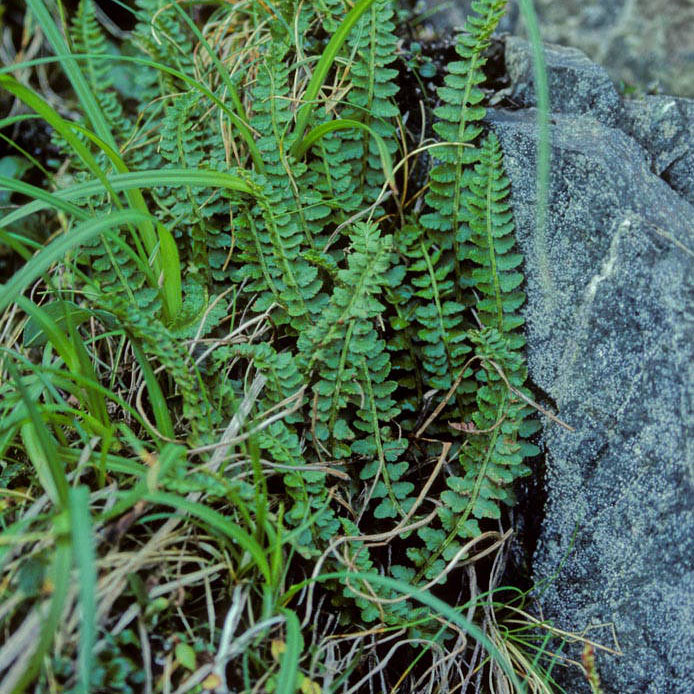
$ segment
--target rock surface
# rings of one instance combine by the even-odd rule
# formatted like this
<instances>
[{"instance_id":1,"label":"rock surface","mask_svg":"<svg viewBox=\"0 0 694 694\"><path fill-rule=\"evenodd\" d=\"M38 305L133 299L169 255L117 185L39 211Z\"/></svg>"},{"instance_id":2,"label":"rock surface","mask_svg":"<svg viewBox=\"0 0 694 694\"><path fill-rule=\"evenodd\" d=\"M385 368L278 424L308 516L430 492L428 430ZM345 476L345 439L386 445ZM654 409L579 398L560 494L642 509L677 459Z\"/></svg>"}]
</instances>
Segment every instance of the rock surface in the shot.
<instances>
[{"instance_id":1,"label":"rock surface","mask_svg":"<svg viewBox=\"0 0 694 694\"><path fill-rule=\"evenodd\" d=\"M586 55L577 49L545 45L545 57L551 108L552 112L592 117L609 126L616 126L623 118L622 101L609 76L603 68L591 62ZM511 82L510 95L515 102L524 107L536 106L532 51L527 41L518 37L510 36L505 39L505 57L506 69Z\"/></svg>"},{"instance_id":2,"label":"rock surface","mask_svg":"<svg viewBox=\"0 0 694 694\"><path fill-rule=\"evenodd\" d=\"M594 61L605 66L613 80L643 92L652 87L664 92L694 98L694 2L688 0L533 0L543 39L549 42L576 47L583 51ZM451 33L454 27L463 25L472 0L455 0L450 3L443 3L439 0L423 0L418 4L433 12L429 20L439 34L444 35ZM524 25L518 9L518 0L510 0L507 15L502 21L499 31L524 35Z\"/></svg>"},{"instance_id":3,"label":"rock surface","mask_svg":"<svg viewBox=\"0 0 694 694\"><path fill-rule=\"evenodd\" d=\"M547 506L533 568L535 580L543 584L540 600L544 615L562 629L587 633L593 640L613 647L612 627L623 653L620 658L598 651L598 666L605 694L693 694L694 680L694 388L694 208L685 192L668 184L665 174L691 150L692 136L660 116L669 101L628 104L624 112L615 100L614 88L602 81L594 86L594 110L579 105L584 93L579 76L595 74L574 51L556 49L555 65L570 66L551 126L551 178L547 228L539 234L535 224L535 111L531 108L489 111L488 120L501 139L511 184L518 239L525 256L528 301L526 311L530 378L556 406L562 419L575 428L573 434L548 421L543 434L547 469ZM570 694L590 694L590 688L576 668L553 673ZM511 88L521 94L528 86L525 71L517 71ZM676 102L664 112L680 119L690 105ZM567 655L580 661L580 646L568 645Z\"/></svg>"},{"instance_id":4,"label":"rock surface","mask_svg":"<svg viewBox=\"0 0 694 694\"><path fill-rule=\"evenodd\" d=\"M641 100L625 101L625 130L647 150L650 156L652 170L667 181L669 185L694 205L694 100L663 96L648 96Z\"/></svg>"},{"instance_id":5,"label":"rock surface","mask_svg":"<svg viewBox=\"0 0 694 694\"><path fill-rule=\"evenodd\" d=\"M533 0L540 22L543 39L550 42L573 46L582 50L594 61L606 67L614 79L638 87L643 90L654 84L664 92L684 96L694 96L694 4L689 0L560 0ZM518 25L515 31L522 31Z\"/></svg>"}]
</instances>

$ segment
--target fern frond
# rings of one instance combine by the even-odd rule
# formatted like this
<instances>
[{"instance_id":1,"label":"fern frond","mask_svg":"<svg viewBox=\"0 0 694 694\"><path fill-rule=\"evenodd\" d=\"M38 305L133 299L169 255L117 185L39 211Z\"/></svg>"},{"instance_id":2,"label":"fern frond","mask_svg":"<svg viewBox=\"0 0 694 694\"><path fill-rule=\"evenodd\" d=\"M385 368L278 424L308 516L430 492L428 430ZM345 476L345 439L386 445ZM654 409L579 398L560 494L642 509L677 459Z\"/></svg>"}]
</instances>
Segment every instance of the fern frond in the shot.
<instances>
[{"instance_id":1,"label":"fern frond","mask_svg":"<svg viewBox=\"0 0 694 694\"><path fill-rule=\"evenodd\" d=\"M179 255L206 274L213 267L209 257L209 250L228 247L228 237L221 234L220 226L228 224L223 215L228 214L229 204L221 191L185 185L180 185L170 188L156 190L156 197L162 216L168 220L179 240ZM226 170L223 141L217 128L200 126L210 118L210 105L197 91L189 91L175 98L166 110L160 131L159 150L165 162L161 168L207 168Z\"/></svg>"},{"instance_id":2,"label":"fern frond","mask_svg":"<svg viewBox=\"0 0 694 694\"><path fill-rule=\"evenodd\" d=\"M355 426L370 433L374 446L381 433L374 424L373 411L377 412L376 419L385 419L397 413L390 395L396 384L386 380L390 369L385 344L374 328L373 321L385 310L378 297L385 283L396 281L397 277L388 274L393 257L391 236L382 238L375 224L356 223L350 235L352 245L347 257L347 267L338 271L336 285L319 321L299 335L297 346L300 353L300 366L308 376L317 370L319 377L313 389L316 445L335 458L345 458L352 454L350 443L356 439ZM368 411L360 408L356 420L350 416L355 402L361 403L369 386L375 394ZM367 359L366 373L363 365ZM364 384L368 378L370 386Z\"/></svg>"},{"instance_id":3,"label":"fern frond","mask_svg":"<svg viewBox=\"0 0 694 694\"><path fill-rule=\"evenodd\" d=\"M82 62L84 74L102 110L107 122L117 139L125 139L131 127L129 120L125 117L121 103L114 92L112 79L113 61L99 58L94 56L109 54L108 46L103 32L98 22L94 8L93 0L81 0L73 19L70 33L75 53L91 55Z\"/></svg>"},{"instance_id":4,"label":"fern frond","mask_svg":"<svg viewBox=\"0 0 694 694\"><path fill-rule=\"evenodd\" d=\"M423 225L436 232L436 239L444 249L453 249L457 277L461 276L460 264L463 260L459 246L469 238L469 231L465 223L467 219L465 199L471 171L466 166L475 162L478 156L474 148L462 146L472 144L482 131L481 121L485 114L485 109L480 104L484 96L479 86L485 79L482 69L485 65L484 50L488 47L490 38L505 10L507 0L478 0L472 3L472 13L468 17L464 30L458 37L456 51L461 59L448 64L445 85L438 90L442 103L434 112L439 121L434 124L434 129L444 142L462 143L448 148L438 148L436 156L440 162L430 173L430 190L425 199L433 211L420 217Z\"/></svg>"},{"instance_id":5,"label":"fern frond","mask_svg":"<svg viewBox=\"0 0 694 694\"><path fill-rule=\"evenodd\" d=\"M398 149L395 121L400 112L392 100L398 90L396 79L399 71L390 67L397 57L397 38L393 21L394 9L392 0L376 0L351 32L346 45L351 58L349 77L351 84L345 111L340 116L362 121L384 140L390 153L394 153ZM352 161L352 176L361 182L365 203L369 204L377 199L384 181L382 165L376 145L366 132L345 132L343 142L355 142Z\"/></svg>"},{"instance_id":6,"label":"fern frond","mask_svg":"<svg viewBox=\"0 0 694 694\"><path fill-rule=\"evenodd\" d=\"M465 278L467 285L474 288L480 297L476 304L476 311L483 325L494 326L504 334L510 334L523 324L523 319L517 311L526 297L519 289L523 276L519 269L524 257L515 251L515 239L512 213L507 200L511 186L503 170L502 155L498 139L491 131L480 147L480 159L474 168L474 173L470 178L470 195L467 199L469 214L470 237L464 256L475 265ZM520 348L523 343L521 335L516 333L513 338L514 348Z\"/></svg>"}]
</instances>

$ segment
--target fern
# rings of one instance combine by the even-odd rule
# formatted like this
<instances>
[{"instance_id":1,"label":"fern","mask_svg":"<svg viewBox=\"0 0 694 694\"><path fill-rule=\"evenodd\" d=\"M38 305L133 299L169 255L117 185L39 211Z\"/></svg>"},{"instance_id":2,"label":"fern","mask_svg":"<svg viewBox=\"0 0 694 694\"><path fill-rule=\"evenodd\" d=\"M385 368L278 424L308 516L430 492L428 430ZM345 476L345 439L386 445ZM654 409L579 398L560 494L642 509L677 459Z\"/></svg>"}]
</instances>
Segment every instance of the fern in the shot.
<instances>
[{"instance_id":1,"label":"fern","mask_svg":"<svg viewBox=\"0 0 694 694\"><path fill-rule=\"evenodd\" d=\"M124 114L122 106L113 89L113 82L111 77L114 61L99 58L94 56L105 55L109 53L107 43L102 30L97 20L92 0L81 0L73 19L70 34L73 42L74 52L89 55L84 62L84 73L111 130L122 137L130 131L131 127L129 120Z\"/></svg>"},{"instance_id":2,"label":"fern","mask_svg":"<svg viewBox=\"0 0 694 694\"><path fill-rule=\"evenodd\" d=\"M472 3L473 14L468 17L464 30L457 39L456 50L461 59L448 64L445 85L437 91L443 104L433 111L440 121L434 124L434 129L444 142L461 143L449 148L439 148L436 155L440 162L430 173L430 191L425 199L433 211L420 217L423 225L436 232L435 239L444 250L452 249L457 278L462 278L461 262L465 259L461 247L469 238L465 199L470 194L468 190L471 173L469 166L478 159L476 148L463 146L472 144L482 131L481 121L486 111L480 104L484 96L479 86L485 78L482 70L486 61L483 54L489 43L490 36L505 10L506 0L478 0ZM462 295L459 287L456 294Z\"/></svg>"},{"instance_id":3,"label":"fern","mask_svg":"<svg viewBox=\"0 0 694 694\"><path fill-rule=\"evenodd\" d=\"M219 238L227 240L229 235L223 235L220 226L228 226L228 219L222 218L230 206L221 191L189 186L179 186L169 189L158 189L156 199L166 218L173 219L176 236L180 239L179 254L196 268L203 270L211 267L209 252L211 248L223 248L229 245ZM216 110L199 92L189 91L176 98L167 109L162 123L159 150L166 163L162 168L207 168L225 170L223 142L217 128L202 127L201 123Z\"/></svg>"},{"instance_id":4,"label":"fern","mask_svg":"<svg viewBox=\"0 0 694 694\"><path fill-rule=\"evenodd\" d=\"M514 349L519 349L524 344L522 334L515 332L524 323L517 311L524 301L524 294L518 289L523 280L523 274L518 270L523 260L523 256L515 251L515 238L511 211L507 200L510 188L508 180L503 170L501 149L496 136L492 131L484 140L480 149L480 159L470 179L470 196L467 201L469 214L470 237L465 258L473 263L474 267L466 276L466 283L475 288L479 297L476 303L477 315L484 326L494 326L504 334L513 335L510 339Z\"/></svg>"},{"instance_id":5,"label":"fern","mask_svg":"<svg viewBox=\"0 0 694 694\"><path fill-rule=\"evenodd\" d=\"M397 276L387 274L392 258L392 237L381 238L377 227L372 224L356 223L351 234L352 249L347 258L347 268L337 271L335 290L319 321L300 335L297 344L301 356L300 365L307 376L318 369L319 379L314 388L315 435L318 452L325 449L329 455L339 459L349 456L352 450L349 443L357 437L345 414L353 402L360 401L370 387L377 383L378 401L371 404L383 414L396 414L389 396L396 384L385 381L389 371L388 357L383 341L378 338L373 322L384 308L376 297L385 283L397 281ZM360 410L357 421L362 430L370 431L374 441L380 437L378 427L373 426L372 412Z\"/></svg>"},{"instance_id":6,"label":"fern","mask_svg":"<svg viewBox=\"0 0 694 694\"><path fill-rule=\"evenodd\" d=\"M290 322L296 330L312 322L324 303L325 295L320 292L322 284L317 268L302 257L302 251L312 247L312 238L305 224L306 216L299 213L304 199L296 188L293 178L305 171L305 165L290 161L284 137L291 118L288 96L288 69L284 63L288 48L280 43L274 43L259 69L254 95L254 110L251 124L260 135L257 142L266 166L265 175L256 179L262 193L260 203L247 210L238 219L237 239L244 264L237 272L237 277L253 279L247 290L261 293L254 310L263 311L272 303L279 304L283 315L275 318L282 322Z\"/></svg>"},{"instance_id":7,"label":"fern","mask_svg":"<svg viewBox=\"0 0 694 694\"><path fill-rule=\"evenodd\" d=\"M391 156L398 152L400 110L396 107L398 42L393 2L375 0L347 36L311 114L326 133L305 151L295 136L298 106L306 101L306 83L329 38L355 3L339 0L222 4L199 29L166 0L137 0L139 22L128 47L189 77L190 82L142 64L132 67L138 86L125 108L110 90L108 60L88 59L86 72L131 169L233 169L253 189L253 196L188 185L148 187L145 193L153 213L173 233L183 272L183 307L175 322L164 325L157 284L123 237L90 245L78 256L105 327L125 335L141 361L152 360L165 401L175 415L168 426L202 461L235 414L255 371L266 378L245 423L253 438L253 476L207 475L182 466L163 479L164 487L180 494L204 492L224 509L227 498L251 501L259 482L269 511L253 533L301 556L298 573L310 573L309 561L326 553L338 533L350 536L340 551L325 554L327 571L349 568L382 572L419 587L438 577L468 541L499 520L514 501L513 482L530 473L526 460L538 451L529 441L539 425L531 416L522 351L522 255L516 251L508 185L497 136L484 134L483 71L489 39L503 12L505 0L476 0L438 96L434 128L441 141L425 194L413 208L405 198L371 209L384 184L383 166L371 133L382 137ZM358 609L362 621L401 626L427 617L427 610L386 590L335 581L327 587L333 602L345 611ZM108 51L90 0L82 0L70 31L78 50L92 55ZM388 533L401 522L420 524L381 551L361 537ZM425 495L418 496L444 441L449 457ZM113 201L95 197L78 203L92 214L107 214ZM234 72L233 116L219 106L229 100L230 81L213 69L221 64ZM335 119L359 120L367 129L329 129ZM251 135L236 143L228 124L239 119ZM269 589L262 608L263 619L279 606ZM239 317L258 333L226 328ZM417 626L417 633L433 634L438 625ZM189 345L208 336L213 346ZM259 477L260 464L273 483ZM227 292L229 304L213 299Z\"/></svg>"},{"instance_id":8,"label":"fern","mask_svg":"<svg viewBox=\"0 0 694 694\"><path fill-rule=\"evenodd\" d=\"M399 114L399 110L392 100L398 90L395 80L399 72L391 67L397 55L397 38L392 20L394 12L393 3L388 0L376 0L351 34L347 46L356 54L350 66L351 88L347 97L349 107L344 117L361 120L383 138L392 154L397 150L397 144L394 120ZM379 194L383 183L382 165L372 138L365 131L354 135L361 141L361 160L352 174L361 178L366 204L373 202Z\"/></svg>"},{"instance_id":9,"label":"fern","mask_svg":"<svg viewBox=\"0 0 694 694\"><path fill-rule=\"evenodd\" d=\"M538 454L538 449L527 441L539 426L536 420L530 419L531 409L526 405L529 395L523 388L526 370L520 349L525 341L517 329L524 323L517 311L525 297L518 289L523 276L515 270L522 263L522 256L514 251L513 223L507 201L509 186L503 171L501 154L497 137L492 133L482 142L479 161L470 177L469 195L467 202L470 215L470 238L463 248L471 266L466 283L479 295L476 305L477 316L485 327L467 330L467 338L474 348L474 357L479 367L475 368L475 408L461 427L468 434L459 456L460 474L447 476L447 489L441 493L440 528L425 527L418 532L425 548L413 548L407 554L420 568L416 578L436 576L461 547L459 540L471 538L480 534L479 520L500 518L502 505L512 505L514 501L512 487L514 480L531 473L522 460Z\"/></svg>"}]
</instances>

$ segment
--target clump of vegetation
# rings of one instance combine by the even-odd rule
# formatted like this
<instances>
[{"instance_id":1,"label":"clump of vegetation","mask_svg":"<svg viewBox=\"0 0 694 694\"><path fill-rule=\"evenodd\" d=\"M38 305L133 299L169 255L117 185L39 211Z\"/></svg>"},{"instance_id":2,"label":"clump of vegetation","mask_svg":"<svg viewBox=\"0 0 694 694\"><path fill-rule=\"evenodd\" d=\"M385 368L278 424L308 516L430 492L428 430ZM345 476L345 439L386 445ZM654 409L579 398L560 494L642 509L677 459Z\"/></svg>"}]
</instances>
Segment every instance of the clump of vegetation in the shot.
<instances>
[{"instance_id":1,"label":"clump of vegetation","mask_svg":"<svg viewBox=\"0 0 694 694\"><path fill-rule=\"evenodd\" d=\"M538 451L529 440L539 426L524 381L521 269L499 142L483 125L485 52L506 0L477 0L433 104L426 104L437 142L409 129L398 90L404 63L399 57L398 12L389 0L227 3L192 18L182 6L162 0L137 0L138 25L122 46L108 43L91 0L81 0L64 37L42 0L28 0L29 9L70 82L74 98L59 104L3 70L0 87L25 108L0 124L40 117L50 125L64 160L41 187L2 175L0 187L30 198L0 220L0 242L25 261L3 286L0 367L0 437L3 539L0 556L4 596L0 605L2 690L48 692L320 692L478 690L487 679L497 688L550 690L550 662L533 640L538 624L502 629L497 622L497 564L485 592L478 588L476 563L504 547L503 514L513 503L513 482L531 471L527 463ZM47 238L25 233L36 214L49 221Z\"/></svg>"}]
</instances>

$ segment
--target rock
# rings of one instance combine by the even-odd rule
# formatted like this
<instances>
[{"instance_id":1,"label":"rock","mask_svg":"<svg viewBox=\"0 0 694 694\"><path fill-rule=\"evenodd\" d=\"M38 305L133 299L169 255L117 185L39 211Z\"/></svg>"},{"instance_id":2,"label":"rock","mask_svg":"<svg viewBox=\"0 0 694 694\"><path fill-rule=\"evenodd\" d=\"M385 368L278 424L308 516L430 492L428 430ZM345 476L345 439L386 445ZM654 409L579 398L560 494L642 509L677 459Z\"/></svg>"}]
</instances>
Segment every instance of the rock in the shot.
<instances>
[{"instance_id":1,"label":"rock","mask_svg":"<svg viewBox=\"0 0 694 694\"><path fill-rule=\"evenodd\" d=\"M694 33L694 3L690 0L554 0L533 0L543 39L548 42L572 46L586 53L590 59L605 67L614 81L622 84L624 89L645 92L651 88L686 97L694 97L694 52L692 48ZM463 25L472 0L456 0L445 4L438 0L420 0L417 6L434 13L426 19L442 38L451 34L454 28ZM498 30L526 36L524 23L518 8L518 0L510 0L508 11Z\"/></svg>"},{"instance_id":2,"label":"rock","mask_svg":"<svg viewBox=\"0 0 694 694\"><path fill-rule=\"evenodd\" d=\"M663 96L648 96L641 100L625 101L625 130L649 152L652 170L663 178L676 190L691 203L694 204L694 100Z\"/></svg>"},{"instance_id":3,"label":"rock","mask_svg":"<svg viewBox=\"0 0 694 694\"><path fill-rule=\"evenodd\" d=\"M551 178L548 220L544 233L538 233L535 222L536 184L535 180L536 116L533 108L515 111L489 110L488 119L503 146L519 243L525 256L528 365L531 380L555 403L561 418L576 429L572 433L546 420L543 436L547 474L547 502L533 569L541 612L561 629L581 633L588 628L590 639L614 648L612 627L624 655L616 657L597 650L597 662L605 694L691 694L694 690L694 567L694 207L651 170L662 131L643 127L639 144L599 107L573 115L566 109L579 98L567 92L570 83L581 90L581 79L571 80L560 102L566 112L554 114L551 127ZM555 668L553 674L571 694L590 694L590 688L578 669ZM580 644L568 644L563 654L580 661ZM562 64L584 66L572 50ZM671 142L675 156L679 140ZM628 110L633 125L635 110Z\"/></svg>"},{"instance_id":4,"label":"rock","mask_svg":"<svg viewBox=\"0 0 694 694\"><path fill-rule=\"evenodd\" d=\"M552 112L592 117L607 125L621 128L647 150L653 172L662 177L678 193L694 205L694 100L667 96L647 96L642 99L622 100L606 71L592 62L578 49L546 45L545 55ZM515 103L524 108L537 106L534 82L532 48L526 40L513 36L507 36L504 41L506 70L511 83L507 91Z\"/></svg>"},{"instance_id":5,"label":"rock","mask_svg":"<svg viewBox=\"0 0 694 694\"><path fill-rule=\"evenodd\" d=\"M561 0L534 0L533 4L538 14L543 40L582 49L593 61L605 66L614 80L645 90L654 84L664 91L682 96L694 96L694 53L692 49L694 33L694 4L689 0ZM515 31L523 31L519 23Z\"/></svg>"},{"instance_id":6,"label":"rock","mask_svg":"<svg viewBox=\"0 0 694 694\"><path fill-rule=\"evenodd\" d=\"M622 119L622 102L608 74L604 69L590 61L585 54L576 49L545 45L545 55L551 107L552 112L579 115L589 115L608 125L615 126ZM536 106L536 100L532 48L526 40L509 35L505 41L505 55L506 69L511 80L511 98L523 107Z\"/></svg>"}]
</instances>

